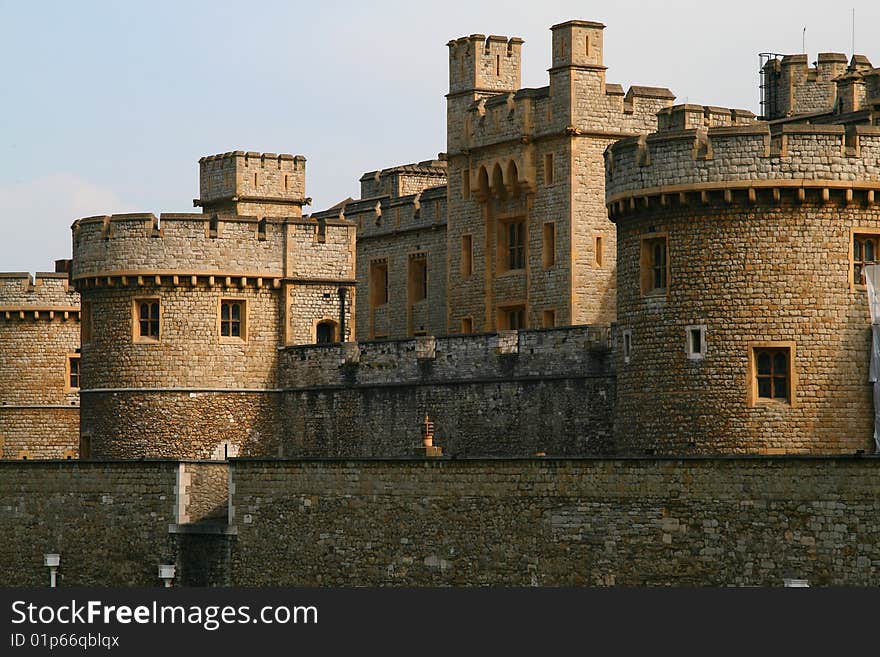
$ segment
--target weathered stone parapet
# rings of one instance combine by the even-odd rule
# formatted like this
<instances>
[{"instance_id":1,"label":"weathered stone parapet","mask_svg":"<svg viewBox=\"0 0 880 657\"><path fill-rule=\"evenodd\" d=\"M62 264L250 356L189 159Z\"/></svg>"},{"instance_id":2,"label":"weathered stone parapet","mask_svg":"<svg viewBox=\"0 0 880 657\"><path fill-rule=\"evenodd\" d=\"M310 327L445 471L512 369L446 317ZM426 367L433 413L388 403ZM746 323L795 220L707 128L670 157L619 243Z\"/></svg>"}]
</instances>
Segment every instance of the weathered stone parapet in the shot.
<instances>
[{"instance_id":1,"label":"weathered stone parapet","mask_svg":"<svg viewBox=\"0 0 880 657\"><path fill-rule=\"evenodd\" d=\"M508 331L497 334L457 335L441 337L426 337L358 343L357 359L350 357L352 345L316 345L288 347L281 350L279 367L280 387L286 389L300 389L325 386L374 385L405 385L428 381L439 382L502 378L607 375L608 328L601 326L577 326L564 328ZM425 349L433 342L433 358L427 359Z\"/></svg>"},{"instance_id":2,"label":"weathered stone parapet","mask_svg":"<svg viewBox=\"0 0 880 657\"><path fill-rule=\"evenodd\" d=\"M75 281L87 276L104 276L116 274L138 275L147 272L229 274L270 277L284 275L285 223L284 219L200 214L164 214L159 217L148 213L91 217L75 221L72 227L74 256L72 276Z\"/></svg>"},{"instance_id":3,"label":"weathered stone parapet","mask_svg":"<svg viewBox=\"0 0 880 657\"><path fill-rule=\"evenodd\" d=\"M880 150L880 126L855 126L848 130L844 126L787 124L771 129L768 124L757 123L746 127L724 127L663 133L620 141L606 151L606 203L613 216L655 204L662 206L674 202L689 202L697 193L697 200L705 202L703 195L717 191L730 203L734 194L753 204L757 191L766 189L775 202L779 200L779 189L817 189L826 202L833 193L849 204L856 193L862 202L874 203L874 191L880 188L880 168L876 165ZM796 192L802 201L803 192Z\"/></svg>"}]
</instances>

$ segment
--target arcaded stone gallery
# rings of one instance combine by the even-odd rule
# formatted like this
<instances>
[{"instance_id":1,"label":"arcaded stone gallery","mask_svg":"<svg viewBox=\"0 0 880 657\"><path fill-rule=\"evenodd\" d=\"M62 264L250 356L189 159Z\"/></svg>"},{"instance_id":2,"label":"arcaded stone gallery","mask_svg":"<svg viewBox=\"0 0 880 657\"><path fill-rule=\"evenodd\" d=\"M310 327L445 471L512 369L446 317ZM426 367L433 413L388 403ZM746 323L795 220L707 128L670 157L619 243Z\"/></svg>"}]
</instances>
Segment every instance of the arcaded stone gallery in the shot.
<instances>
[{"instance_id":1,"label":"arcaded stone gallery","mask_svg":"<svg viewBox=\"0 0 880 657\"><path fill-rule=\"evenodd\" d=\"M155 564L174 564L179 585L779 585L794 574L817 584L880 585L880 535L868 274L880 260L880 73L862 55L821 54L812 69L803 54L767 58L761 71L762 112L680 103L667 88L608 83L600 22L570 21L553 27L548 86L521 88L522 39L475 34L448 42L447 147L435 157L363 174L360 197L306 215L306 159L298 155L238 151L201 158L198 213L96 215L72 221L72 260L57 261L54 273L0 276L0 522L5 538L0 554L9 584L39 584L43 579L42 553L59 553L63 585L156 585Z\"/></svg>"}]
</instances>

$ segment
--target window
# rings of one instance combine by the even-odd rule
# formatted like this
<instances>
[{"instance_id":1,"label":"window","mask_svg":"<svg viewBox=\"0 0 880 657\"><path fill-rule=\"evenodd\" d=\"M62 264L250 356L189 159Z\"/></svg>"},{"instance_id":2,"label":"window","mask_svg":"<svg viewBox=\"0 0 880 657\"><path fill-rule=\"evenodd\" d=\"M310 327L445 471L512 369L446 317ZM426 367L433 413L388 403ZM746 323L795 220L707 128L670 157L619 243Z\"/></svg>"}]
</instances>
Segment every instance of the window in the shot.
<instances>
[{"instance_id":1,"label":"window","mask_svg":"<svg viewBox=\"0 0 880 657\"><path fill-rule=\"evenodd\" d=\"M549 153L544 155L544 165L545 181L545 185L549 186L554 184L554 154Z\"/></svg>"},{"instance_id":2,"label":"window","mask_svg":"<svg viewBox=\"0 0 880 657\"><path fill-rule=\"evenodd\" d=\"M624 363L629 363L631 359L632 351L632 329L627 329L622 332L623 351L623 355Z\"/></svg>"},{"instance_id":3,"label":"window","mask_svg":"<svg viewBox=\"0 0 880 657\"><path fill-rule=\"evenodd\" d=\"M597 235L594 240L594 262L595 266L600 268L603 266L604 256L604 241L603 236Z\"/></svg>"},{"instance_id":4,"label":"window","mask_svg":"<svg viewBox=\"0 0 880 657\"><path fill-rule=\"evenodd\" d=\"M525 306L522 305L500 308L498 309L498 328L501 330L517 330L526 328L525 319Z\"/></svg>"},{"instance_id":5,"label":"window","mask_svg":"<svg viewBox=\"0 0 880 657\"><path fill-rule=\"evenodd\" d=\"M794 405L796 382L794 366L795 347L793 342L751 343L749 354L750 386L749 397L750 405L771 402L781 402Z\"/></svg>"},{"instance_id":6,"label":"window","mask_svg":"<svg viewBox=\"0 0 880 657\"><path fill-rule=\"evenodd\" d=\"M89 459L91 452L91 436L87 434L81 434L79 441L79 459Z\"/></svg>"},{"instance_id":7,"label":"window","mask_svg":"<svg viewBox=\"0 0 880 657\"><path fill-rule=\"evenodd\" d=\"M549 222L543 224L543 247L542 251L543 265L545 269L553 266L556 262L556 231L554 222Z\"/></svg>"},{"instance_id":8,"label":"window","mask_svg":"<svg viewBox=\"0 0 880 657\"><path fill-rule=\"evenodd\" d=\"M469 169L463 169L462 174L462 199L469 199L471 191L470 186L470 173Z\"/></svg>"},{"instance_id":9,"label":"window","mask_svg":"<svg viewBox=\"0 0 880 657\"><path fill-rule=\"evenodd\" d=\"M221 339L227 338L233 341L246 340L246 301L238 299L221 299L220 304L220 335Z\"/></svg>"},{"instance_id":10,"label":"window","mask_svg":"<svg viewBox=\"0 0 880 657\"><path fill-rule=\"evenodd\" d=\"M411 303L416 303L424 300L427 296L428 275L427 258L426 254L417 254L410 257L409 266L409 297Z\"/></svg>"},{"instance_id":11,"label":"window","mask_svg":"<svg viewBox=\"0 0 880 657\"><path fill-rule=\"evenodd\" d=\"M90 301L83 301L81 304L81 311L80 315L81 319L81 344L83 345L92 343L92 305Z\"/></svg>"},{"instance_id":12,"label":"window","mask_svg":"<svg viewBox=\"0 0 880 657\"><path fill-rule=\"evenodd\" d=\"M80 386L80 354L68 354L66 364L66 383L65 390L69 392L79 390Z\"/></svg>"},{"instance_id":13,"label":"window","mask_svg":"<svg viewBox=\"0 0 880 657\"><path fill-rule=\"evenodd\" d=\"M668 246L666 234L662 235L654 235L643 237L641 244L641 282L642 294L665 294L667 290L669 277Z\"/></svg>"},{"instance_id":14,"label":"window","mask_svg":"<svg viewBox=\"0 0 880 657\"><path fill-rule=\"evenodd\" d=\"M473 319L470 317L466 317L461 319L461 333L468 334L473 333Z\"/></svg>"},{"instance_id":15,"label":"window","mask_svg":"<svg viewBox=\"0 0 880 657\"><path fill-rule=\"evenodd\" d=\"M556 312L554 308L549 310L544 310L542 314L542 320L543 328L552 328L556 326Z\"/></svg>"},{"instance_id":16,"label":"window","mask_svg":"<svg viewBox=\"0 0 880 657\"><path fill-rule=\"evenodd\" d=\"M387 260L377 260L371 262L369 275L370 297L370 304L374 307L383 305L388 302L388 265Z\"/></svg>"},{"instance_id":17,"label":"window","mask_svg":"<svg viewBox=\"0 0 880 657\"><path fill-rule=\"evenodd\" d=\"M525 223L523 219L499 223L499 266L500 271L523 269L525 265Z\"/></svg>"},{"instance_id":18,"label":"window","mask_svg":"<svg viewBox=\"0 0 880 657\"><path fill-rule=\"evenodd\" d=\"M135 341L140 342L156 342L160 339L161 327L160 304L159 299L136 299L134 302L134 325L135 329L134 334Z\"/></svg>"},{"instance_id":19,"label":"window","mask_svg":"<svg viewBox=\"0 0 880 657\"><path fill-rule=\"evenodd\" d=\"M706 353L706 327L703 325L690 325L685 327L686 347L686 354L689 359L703 359Z\"/></svg>"},{"instance_id":20,"label":"window","mask_svg":"<svg viewBox=\"0 0 880 657\"><path fill-rule=\"evenodd\" d=\"M461 277L468 277L472 275L473 269L473 262L472 235L462 235L461 248Z\"/></svg>"},{"instance_id":21,"label":"window","mask_svg":"<svg viewBox=\"0 0 880 657\"><path fill-rule=\"evenodd\" d=\"M328 344L338 342L337 333L337 323L332 320L321 320L316 326L316 344Z\"/></svg>"},{"instance_id":22,"label":"window","mask_svg":"<svg viewBox=\"0 0 880 657\"><path fill-rule=\"evenodd\" d=\"M880 235L874 234L863 234L853 233L853 240L852 263L854 285L865 285L864 270L864 265L877 264L880 251Z\"/></svg>"}]
</instances>

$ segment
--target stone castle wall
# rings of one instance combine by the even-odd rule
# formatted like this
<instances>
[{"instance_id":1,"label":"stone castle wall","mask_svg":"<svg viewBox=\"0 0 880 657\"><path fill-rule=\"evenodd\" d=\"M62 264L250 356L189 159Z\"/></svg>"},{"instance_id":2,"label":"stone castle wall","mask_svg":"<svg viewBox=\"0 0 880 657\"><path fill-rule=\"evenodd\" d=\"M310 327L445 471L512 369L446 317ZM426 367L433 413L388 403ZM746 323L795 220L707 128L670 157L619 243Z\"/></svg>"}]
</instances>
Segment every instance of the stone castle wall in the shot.
<instances>
[{"instance_id":1,"label":"stone castle wall","mask_svg":"<svg viewBox=\"0 0 880 657\"><path fill-rule=\"evenodd\" d=\"M449 331L470 325L477 331L504 328L508 309L523 307L527 327L604 323L614 321L615 233L604 208L602 150L619 138L656 129L656 111L671 105L674 96L667 89L635 86L625 93L620 85L606 83L602 54L602 24L573 20L553 27L553 60L549 86L537 89L519 89L519 43L509 51L516 63L508 69L503 63L490 96L485 85L469 87L460 62L475 57L491 70L494 42L485 48L473 37L450 42L450 95L448 99L449 221L448 230ZM525 222L525 265L520 269L506 269L503 232L511 221ZM462 262L464 239L472 242L472 266Z\"/></svg>"},{"instance_id":2,"label":"stone castle wall","mask_svg":"<svg viewBox=\"0 0 880 657\"><path fill-rule=\"evenodd\" d=\"M421 444L421 428L426 415L436 424L435 442L451 455L531 455L537 452L574 455L609 453L613 450L610 425L614 402L614 375L609 366L607 329L596 327L573 328L360 343L349 345L293 347L282 350L280 368L283 397L280 425L283 455L302 457L329 456L406 456Z\"/></svg>"},{"instance_id":3,"label":"stone castle wall","mask_svg":"<svg viewBox=\"0 0 880 657\"><path fill-rule=\"evenodd\" d=\"M516 460L234 461L233 515L238 531L232 554L232 582L239 585L326 586L612 586L781 586L785 577L806 578L812 585L876 586L878 582L878 490L875 459L744 459L532 459Z\"/></svg>"},{"instance_id":4,"label":"stone castle wall","mask_svg":"<svg viewBox=\"0 0 880 657\"><path fill-rule=\"evenodd\" d=\"M421 333L446 334L446 186L428 188L411 195L362 199L345 204L345 218L357 226L357 337L364 340L380 337L399 338ZM385 304L371 304L371 264L377 261L387 264L388 299ZM424 257L428 267L426 297L417 301L412 298L412 285L410 281L410 260L414 257Z\"/></svg>"},{"instance_id":5,"label":"stone castle wall","mask_svg":"<svg viewBox=\"0 0 880 657\"><path fill-rule=\"evenodd\" d=\"M79 390L70 386L68 358L77 354L80 334L79 295L69 286L67 273L38 273L34 279L27 273L0 274L0 458L73 458L78 454Z\"/></svg>"},{"instance_id":6,"label":"stone castle wall","mask_svg":"<svg viewBox=\"0 0 880 657\"><path fill-rule=\"evenodd\" d=\"M627 357L618 338L616 356L618 379L615 437L623 453L848 453L871 450L874 413L868 376L870 325L865 287L853 278L852 248L854 235L880 233L880 211L874 202L875 190L880 189L880 130L860 126L849 139L841 126L784 126L774 133L765 125L669 133L621 142L608 150L608 207L618 228L618 337L631 333L631 354ZM783 348L791 366L785 371L787 398L763 399L757 392L755 361L760 348ZM647 243L666 243L669 283L658 293L644 289ZM690 357L686 349L687 327L704 327L704 356Z\"/></svg>"}]
</instances>

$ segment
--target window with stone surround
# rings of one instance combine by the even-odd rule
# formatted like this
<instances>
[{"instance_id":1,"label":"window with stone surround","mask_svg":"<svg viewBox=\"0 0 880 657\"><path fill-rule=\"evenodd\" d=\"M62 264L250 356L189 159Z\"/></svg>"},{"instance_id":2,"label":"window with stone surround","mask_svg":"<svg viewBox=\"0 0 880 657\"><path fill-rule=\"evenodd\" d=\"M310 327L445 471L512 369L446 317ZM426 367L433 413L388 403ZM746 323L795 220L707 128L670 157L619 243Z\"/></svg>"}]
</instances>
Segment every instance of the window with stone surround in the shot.
<instances>
[{"instance_id":1,"label":"window with stone surround","mask_svg":"<svg viewBox=\"0 0 880 657\"><path fill-rule=\"evenodd\" d=\"M473 242L472 235L467 234L462 236L461 247L461 265L460 270L462 278L471 276L473 272Z\"/></svg>"},{"instance_id":2,"label":"window with stone surround","mask_svg":"<svg viewBox=\"0 0 880 657\"><path fill-rule=\"evenodd\" d=\"M556 309L549 309L542 312L542 322L543 328L552 328L556 326Z\"/></svg>"},{"instance_id":3,"label":"window with stone surround","mask_svg":"<svg viewBox=\"0 0 880 657\"><path fill-rule=\"evenodd\" d=\"M646 295L666 295L669 282L668 240L666 233L650 233L642 237L641 243L640 266L640 274L641 294Z\"/></svg>"},{"instance_id":4,"label":"window with stone surround","mask_svg":"<svg viewBox=\"0 0 880 657\"><path fill-rule=\"evenodd\" d=\"M388 303L388 263L386 258L379 260L375 260L370 263L369 278L370 304L373 308Z\"/></svg>"},{"instance_id":5,"label":"window with stone surround","mask_svg":"<svg viewBox=\"0 0 880 657\"><path fill-rule=\"evenodd\" d=\"M749 345L748 377L750 384L748 394L748 401L751 406L763 403L784 403L794 405L796 397L796 373L794 365L795 353L795 342L756 342Z\"/></svg>"},{"instance_id":6,"label":"window with stone surround","mask_svg":"<svg viewBox=\"0 0 880 657\"><path fill-rule=\"evenodd\" d=\"M411 303L417 303L427 298L428 282L428 278L427 255L425 253L411 254L409 261L408 284L409 299Z\"/></svg>"},{"instance_id":7,"label":"window with stone surround","mask_svg":"<svg viewBox=\"0 0 880 657\"><path fill-rule=\"evenodd\" d=\"M556 264L556 227L555 222L547 222L543 224L542 241L542 262L545 269L549 268Z\"/></svg>"},{"instance_id":8,"label":"window with stone surround","mask_svg":"<svg viewBox=\"0 0 880 657\"><path fill-rule=\"evenodd\" d=\"M133 327L134 341L142 343L154 343L160 340L162 326L160 300L157 298L149 298L147 299L135 299L133 305Z\"/></svg>"},{"instance_id":9,"label":"window with stone surround","mask_svg":"<svg viewBox=\"0 0 880 657\"><path fill-rule=\"evenodd\" d=\"M518 305L499 307L497 315L498 325L498 330L517 330L526 328L525 304Z\"/></svg>"},{"instance_id":10,"label":"window with stone surround","mask_svg":"<svg viewBox=\"0 0 880 657\"><path fill-rule=\"evenodd\" d=\"M856 232L854 231L852 235L851 264L851 281L852 285L865 285L864 269L865 265L876 264L880 261L880 233L862 232Z\"/></svg>"},{"instance_id":11,"label":"window with stone surround","mask_svg":"<svg viewBox=\"0 0 880 657\"><path fill-rule=\"evenodd\" d=\"M703 359L706 353L706 325L689 325L685 327L686 349L686 354L688 359L696 360Z\"/></svg>"},{"instance_id":12,"label":"window with stone surround","mask_svg":"<svg viewBox=\"0 0 880 657\"><path fill-rule=\"evenodd\" d=\"M338 323L335 321L326 319L316 323L315 336L315 342L318 344L329 344L338 342Z\"/></svg>"},{"instance_id":13,"label":"window with stone surround","mask_svg":"<svg viewBox=\"0 0 880 657\"><path fill-rule=\"evenodd\" d=\"M511 270L523 269L525 265L525 254L526 226L524 218L520 217L512 220L499 221L498 242L498 252L499 273Z\"/></svg>"},{"instance_id":14,"label":"window with stone surround","mask_svg":"<svg viewBox=\"0 0 880 657\"><path fill-rule=\"evenodd\" d=\"M601 234L594 236L594 266L600 269L603 265L604 259L604 238Z\"/></svg>"},{"instance_id":15,"label":"window with stone surround","mask_svg":"<svg viewBox=\"0 0 880 657\"><path fill-rule=\"evenodd\" d=\"M553 185L555 181L554 160L554 153L547 153L544 157L544 177L545 185L549 186Z\"/></svg>"},{"instance_id":16,"label":"window with stone surround","mask_svg":"<svg viewBox=\"0 0 880 657\"><path fill-rule=\"evenodd\" d=\"M222 342L237 342L246 341L247 337L247 302L243 299L227 299L220 299L219 322L219 334Z\"/></svg>"},{"instance_id":17,"label":"window with stone surround","mask_svg":"<svg viewBox=\"0 0 880 657\"><path fill-rule=\"evenodd\" d=\"M80 354L76 353L69 353L66 358L65 387L65 392L77 392L80 388Z\"/></svg>"},{"instance_id":18,"label":"window with stone surround","mask_svg":"<svg viewBox=\"0 0 880 657\"><path fill-rule=\"evenodd\" d=\"M473 317L464 317L461 321L461 333L465 334L469 334L473 333Z\"/></svg>"}]
</instances>

